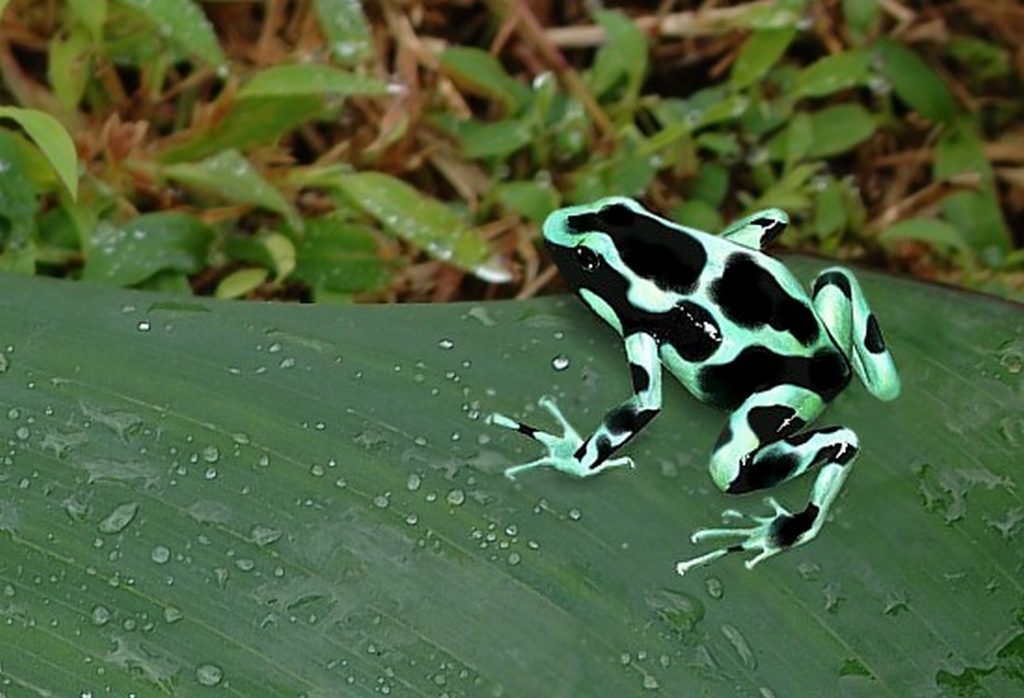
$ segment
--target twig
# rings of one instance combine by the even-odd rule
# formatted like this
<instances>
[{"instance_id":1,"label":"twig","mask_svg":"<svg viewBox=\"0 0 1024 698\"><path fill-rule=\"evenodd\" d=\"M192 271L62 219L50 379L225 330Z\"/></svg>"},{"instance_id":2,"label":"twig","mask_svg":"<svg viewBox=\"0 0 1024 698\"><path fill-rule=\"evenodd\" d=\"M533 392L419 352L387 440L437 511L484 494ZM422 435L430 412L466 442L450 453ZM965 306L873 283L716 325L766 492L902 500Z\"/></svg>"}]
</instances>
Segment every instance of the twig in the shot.
<instances>
[{"instance_id":1,"label":"twig","mask_svg":"<svg viewBox=\"0 0 1024 698\"><path fill-rule=\"evenodd\" d=\"M771 0L757 0L739 6L686 11L635 18L635 24L643 31L651 35L674 37L695 37L719 35L741 26L741 19L753 9L772 5ZM561 48L584 48L603 44L607 38L604 28L598 25L581 25L546 29L544 33L551 43Z\"/></svg>"}]
</instances>

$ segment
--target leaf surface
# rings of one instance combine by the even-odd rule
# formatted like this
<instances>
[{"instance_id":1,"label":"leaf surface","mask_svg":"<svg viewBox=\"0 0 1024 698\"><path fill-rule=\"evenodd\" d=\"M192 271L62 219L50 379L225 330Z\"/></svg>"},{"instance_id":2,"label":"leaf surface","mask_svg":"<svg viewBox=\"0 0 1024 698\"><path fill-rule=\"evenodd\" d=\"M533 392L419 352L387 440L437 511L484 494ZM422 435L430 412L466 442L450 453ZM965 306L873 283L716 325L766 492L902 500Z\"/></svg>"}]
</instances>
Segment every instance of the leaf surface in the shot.
<instances>
[{"instance_id":1,"label":"leaf surface","mask_svg":"<svg viewBox=\"0 0 1024 698\"><path fill-rule=\"evenodd\" d=\"M878 403L856 384L843 393L819 423L854 427L864 448L834 514L818 540L749 571L733 559L680 579L673 563L697 550L685 538L729 507L760 513L762 497L719 494L706 475L707 454L726 418L667 382L665 411L629 449L639 467L580 482L546 471L506 481L502 468L538 456L536 443L483 424L484 411L519 413L550 392L580 429L593 428L603 411L628 394L629 374L617 339L569 298L471 305L342 308L229 303L0 275L0 398L5 459L0 466L0 673L7 690L59 694L201 695L213 686L229 695L596 696L814 694L824 685L841 696L1019 695L1024 639L1019 452L1024 440L1024 314L1017 305L863 272L863 285L900 367L905 394L893 404ZM811 483L805 477L772 492L793 507L804 501ZM793 263L807 281L821 264ZM528 421L550 428L549 420L532 411Z\"/></svg>"}]
</instances>

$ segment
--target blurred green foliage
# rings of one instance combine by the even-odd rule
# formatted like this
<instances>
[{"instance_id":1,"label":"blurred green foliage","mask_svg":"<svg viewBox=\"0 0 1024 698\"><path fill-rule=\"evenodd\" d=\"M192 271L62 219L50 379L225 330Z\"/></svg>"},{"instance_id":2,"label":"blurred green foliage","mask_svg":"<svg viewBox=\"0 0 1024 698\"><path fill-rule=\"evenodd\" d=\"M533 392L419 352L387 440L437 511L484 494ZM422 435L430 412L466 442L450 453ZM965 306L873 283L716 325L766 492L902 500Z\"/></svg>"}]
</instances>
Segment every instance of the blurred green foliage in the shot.
<instances>
[{"instance_id":1,"label":"blurred green foliage","mask_svg":"<svg viewBox=\"0 0 1024 698\"><path fill-rule=\"evenodd\" d=\"M524 17L525 6L497 1L473 10L443 3L405 8L336 0L307 0L267 5L171 0L13 0L0 7L0 135L0 268L68 276L112 284L231 296L332 300L479 297L486 284L511 282L530 293L546 280L534 246L539 222L555 207L620 194L639 197L686 225L712 230L756 207L779 206L797 222L783 245L906 271L1022 298L1024 255L1009 223L1023 218L1024 159L1018 133L1024 112L1019 71L1014 72L1012 35L986 36L985 24L1000 18L958 2L897 17L877 1L752 3L656 17L635 6L580 15L569 2L560 16ZM1010 163L992 163L995 150Z\"/></svg>"}]
</instances>

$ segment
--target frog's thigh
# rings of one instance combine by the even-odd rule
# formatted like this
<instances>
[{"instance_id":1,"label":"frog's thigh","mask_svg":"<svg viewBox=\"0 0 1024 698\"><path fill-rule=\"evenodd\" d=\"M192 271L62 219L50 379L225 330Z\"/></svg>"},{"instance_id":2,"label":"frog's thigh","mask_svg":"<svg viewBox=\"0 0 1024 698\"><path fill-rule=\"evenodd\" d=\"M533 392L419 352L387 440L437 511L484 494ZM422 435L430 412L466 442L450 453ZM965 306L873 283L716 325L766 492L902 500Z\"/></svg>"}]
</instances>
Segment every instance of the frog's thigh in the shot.
<instances>
[{"instance_id":1,"label":"frog's thigh","mask_svg":"<svg viewBox=\"0 0 1024 698\"><path fill-rule=\"evenodd\" d=\"M855 276L847 270L840 267L830 267L816 277L813 287L813 303L816 313L825 325L838 347L850 361L856 374L874 396L883 400L891 400L898 396L900 389L900 381L891 355L887 347L876 318L871 310Z\"/></svg>"},{"instance_id":2,"label":"frog's thigh","mask_svg":"<svg viewBox=\"0 0 1024 698\"><path fill-rule=\"evenodd\" d=\"M794 434L817 417L825 403L817 393L797 386L783 384L751 395L731 414L712 452L709 468L712 479L721 490L735 493L768 487L801 473L799 459L762 452L765 447Z\"/></svg>"}]
</instances>

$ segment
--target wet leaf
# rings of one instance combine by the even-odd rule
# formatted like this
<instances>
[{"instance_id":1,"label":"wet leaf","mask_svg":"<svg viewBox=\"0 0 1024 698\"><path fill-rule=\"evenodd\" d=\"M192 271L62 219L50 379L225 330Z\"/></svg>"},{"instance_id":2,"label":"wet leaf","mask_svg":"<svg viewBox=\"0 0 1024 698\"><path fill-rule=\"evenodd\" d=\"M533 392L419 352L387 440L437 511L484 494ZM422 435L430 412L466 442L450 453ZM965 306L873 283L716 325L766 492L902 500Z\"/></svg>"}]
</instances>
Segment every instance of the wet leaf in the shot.
<instances>
[{"instance_id":1,"label":"wet leaf","mask_svg":"<svg viewBox=\"0 0 1024 698\"><path fill-rule=\"evenodd\" d=\"M143 15L152 23L159 36L164 37L189 54L217 67L226 65L226 59L214 29L200 7L192 0L114 0L118 4L129 7Z\"/></svg>"},{"instance_id":2,"label":"wet leaf","mask_svg":"<svg viewBox=\"0 0 1024 698\"><path fill-rule=\"evenodd\" d=\"M110 285L123 286L134 285L163 270L172 270L184 273L195 273L204 267L213 235L209 227L193 216L180 213L154 213L139 216L122 224L102 221L93 234L82 278Z\"/></svg>"},{"instance_id":3,"label":"wet leaf","mask_svg":"<svg viewBox=\"0 0 1024 698\"><path fill-rule=\"evenodd\" d=\"M522 413L540 395L552 392L575 425L585 431L629 392L629 372L615 335L570 298L448 306L320 307L231 303L0 275L5 458L0 506L0 635L5 680L55 695L202 694L215 689L240 696L285 695L626 696L663 695L808 695L827 685L839 695L1019 694L1024 592L1019 453L1024 441L1024 315L1019 306L866 272L859 275L903 375L904 395L894 403L878 404L857 384L840 394L820 424L855 428L863 448L834 514L817 540L748 571L735 558L680 579L673 563L699 549L685 539L696 528L716 524L724 508L762 513L761 494L737 497L719 493L706 476L707 455L727 417L666 381L664 412L628 448L639 466L579 482L546 470L508 482L501 468L540 455L532 440L484 425L480 412ZM802 505L812 484L806 476L771 491L790 507ZM533 411L529 421L553 429L546 415ZM820 265L795 264L806 281ZM555 371L551 359L562 354L569 367Z\"/></svg>"},{"instance_id":4,"label":"wet leaf","mask_svg":"<svg viewBox=\"0 0 1024 698\"><path fill-rule=\"evenodd\" d=\"M339 189L350 202L374 218L385 231L421 247L431 256L454 264L492 282L508 281L508 272L494 258L490 247L477 231L466 224L463 217L440 201L419 192L403 181L380 172L364 172L352 174L337 174L330 182Z\"/></svg>"},{"instance_id":5,"label":"wet leaf","mask_svg":"<svg viewBox=\"0 0 1024 698\"><path fill-rule=\"evenodd\" d=\"M328 40L332 55L337 61L345 65L353 65L366 61L372 53L371 32L361 2L357 0L315 0L314 7L322 29Z\"/></svg>"}]
</instances>

